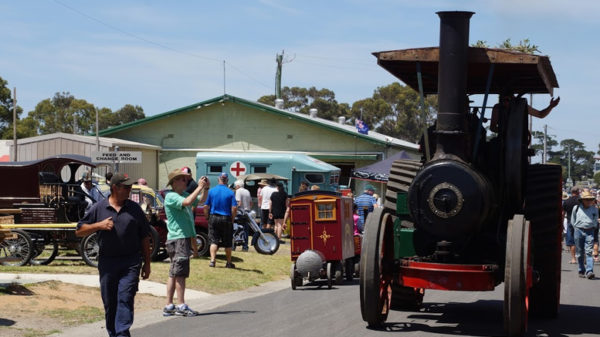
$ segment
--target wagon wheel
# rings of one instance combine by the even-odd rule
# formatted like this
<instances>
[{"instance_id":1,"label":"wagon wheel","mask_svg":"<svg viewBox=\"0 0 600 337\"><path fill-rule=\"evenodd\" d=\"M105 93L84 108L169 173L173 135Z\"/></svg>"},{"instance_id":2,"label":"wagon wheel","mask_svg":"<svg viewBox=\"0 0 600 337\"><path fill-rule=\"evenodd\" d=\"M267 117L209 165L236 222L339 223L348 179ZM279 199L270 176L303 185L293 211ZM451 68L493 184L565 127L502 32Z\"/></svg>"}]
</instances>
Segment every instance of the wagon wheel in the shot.
<instances>
[{"instance_id":1,"label":"wagon wheel","mask_svg":"<svg viewBox=\"0 0 600 337\"><path fill-rule=\"evenodd\" d=\"M363 320L367 322L370 327L381 327L387 318L390 307L391 295L391 283L393 275L393 222L390 214L385 212L381 208L377 208L367 219L361 254L360 273L360 294L361 312Z\"/></svg>"},{"instance_id":2,"label":"wagon wheel","mask_svg":"<svg viewBox=\"0 0 600 337\"><path fill-rule=\"evenodd\" d=\"M28 263L32 256L34 249L30 236L24 231L16 229L11 231L11 233L16 234L17 237L13 239L6 239L2 242L0 242L0 260L2 265L13 266L22 266Z\"/></svg>"},{"instance_id":3,"label":"wagon wheel","mask_svg":"<svg viewBox=\"0 0 600 337\"><path fill-rule=\"evenodd\" d=\"M327 262L326 266L326 270L327 284L328 289L331 289L332 287L334 274L333 276L333 267L331 262Z\"/></svg>"},{"instance_id":4,"label":"wagon wheel","mask_svg":"<svg viewBox=\"0 0 600 337\"><path fill-rule=\"evenodd\" d=\"M529 286L531 282L530 251L530 230L529 222L525 220L524 216L520 214L516 214L508 223L507 234L505 270L504 319L505 330L508 336L521 336L527 329Z\"/></svg>"},{"instance_id":5,"label":"wagon wheel","mask_svg":"<svg viewBox=\"0 0 600 337\"><path fill-rule=\"evenodd\" d=\"M81 242L80 249L80 253L82 257L86 264L93 267L97 267L98 265L99 248L98 239L98 233L95 232L83 238Z\"/></svg>"},{"instance_id":6,"label":"wagon wheel","mask_svg":"<svg viewBox=\"0 0 600 337\"><path fill-rule=\"evenodd\" d=\"M33 248L34 248L30 262L33 265L47 265L51 263L55 258L58 254L58 242L48 235L46 235L35 233L31 233L32 235Z\"/></svg>"}]
</instances>

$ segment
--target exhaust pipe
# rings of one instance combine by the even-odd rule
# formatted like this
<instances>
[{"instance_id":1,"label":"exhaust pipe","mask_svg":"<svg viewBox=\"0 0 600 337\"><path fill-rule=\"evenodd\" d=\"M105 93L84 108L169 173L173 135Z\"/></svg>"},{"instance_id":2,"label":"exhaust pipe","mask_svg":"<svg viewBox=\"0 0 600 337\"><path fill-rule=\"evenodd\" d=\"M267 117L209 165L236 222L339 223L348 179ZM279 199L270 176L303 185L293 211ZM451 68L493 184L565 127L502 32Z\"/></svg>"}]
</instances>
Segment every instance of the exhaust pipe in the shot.
<instances>
[{"instance_id":1,"label":"exhaust pipe","mask_svg":"<svg viewBox=\"0 0 600 337\"><path fill-rule=\"evenodd\" d=\"M466 114L467 110L466 87L467 83L469 28L470 19L474 12L446 11L437 13L441 19L440 28L439 63L438 76L438 96L439 108L436 131L437 144L434 159L439 159L451 157L465 161L467 153L466 134Z\"/></svg>"}]
</instances>

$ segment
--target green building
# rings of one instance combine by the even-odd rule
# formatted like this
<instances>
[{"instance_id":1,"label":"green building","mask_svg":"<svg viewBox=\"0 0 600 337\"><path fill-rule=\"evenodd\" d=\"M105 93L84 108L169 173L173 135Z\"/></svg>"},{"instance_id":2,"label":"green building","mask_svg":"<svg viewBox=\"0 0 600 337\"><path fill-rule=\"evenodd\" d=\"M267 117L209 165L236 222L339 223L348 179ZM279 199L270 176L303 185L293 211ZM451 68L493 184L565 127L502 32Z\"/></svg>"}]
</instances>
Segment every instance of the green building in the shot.
<instances>
[{"instance_id":1,"label":"green building","mask_svg":"<svg viewBox=\"0 0 600 337\"><path fill-rule=\"evenodd\" d=\"M229 95L225 95L101 131L100 135L160 146L158 177L158 188L166 185L168 172L176 168L187 166L192 168L194 176L196 153L204 151L221 152L265 152L304 153L341 168L340 185L347 185L352 169L373 163L403 150L415 158L420 157L417 144L412 143L370 131L367 135L358 133L353 125L345 124L343 119L338 122L323 119L315 116L292 112Z\"/></svg>"}]
</instances>

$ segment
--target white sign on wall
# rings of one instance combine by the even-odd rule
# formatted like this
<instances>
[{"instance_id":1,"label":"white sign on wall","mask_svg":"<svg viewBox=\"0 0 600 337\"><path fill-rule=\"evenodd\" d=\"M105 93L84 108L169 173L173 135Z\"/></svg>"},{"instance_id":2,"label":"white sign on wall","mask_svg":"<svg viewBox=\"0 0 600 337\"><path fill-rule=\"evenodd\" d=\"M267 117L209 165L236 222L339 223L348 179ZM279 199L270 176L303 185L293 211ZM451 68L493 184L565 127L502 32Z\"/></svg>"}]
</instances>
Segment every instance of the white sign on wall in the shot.
<instances>
[{"instance_id":1,"label":"white sign on wall","mask_svg":"<svg viewBox=\"0 0 600 337\"><path fill-rule=\"evenodd\" d=\"M142 164L142 151L123 151L115 152L105 151L107 152L99 151L92 151L92 155L91 158L93 163L123 163L121 164L129 163Z\"/></svg>"}]
</instances>

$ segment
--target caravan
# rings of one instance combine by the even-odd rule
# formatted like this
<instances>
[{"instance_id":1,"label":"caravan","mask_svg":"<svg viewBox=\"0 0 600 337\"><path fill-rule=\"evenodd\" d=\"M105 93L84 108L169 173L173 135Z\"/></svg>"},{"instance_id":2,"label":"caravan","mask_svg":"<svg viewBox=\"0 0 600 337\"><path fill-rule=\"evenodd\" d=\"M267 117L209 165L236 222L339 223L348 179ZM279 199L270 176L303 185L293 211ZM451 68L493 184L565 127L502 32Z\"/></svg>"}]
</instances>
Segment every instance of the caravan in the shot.
<instances>
[{"instance_id":1,"label":"caravan","mask_svg":"<svg viewBox=\"0 0 600 337\"><path fill-rule=\"evenodd\" d=\"M289 195L297 193L301 182L305 181L311 185L317 185L322 190L335 191L339 189L338 180L339 182L340 169L334 166L304 154L292 153L260 152L198 152L196 158L196 177L207 176L214 187L217 183L217 177L222 171L230 174L230 183L234 182L239 176L255 173L269 173L288 178L286 189ZM248 186L254 197L257 189L253 186Z\"/></svg>"}]
</instances>

